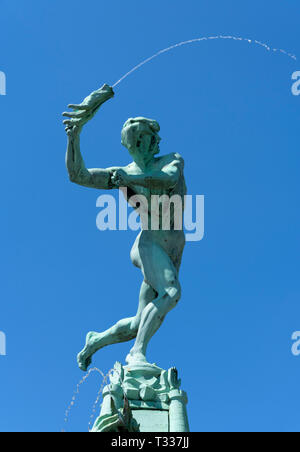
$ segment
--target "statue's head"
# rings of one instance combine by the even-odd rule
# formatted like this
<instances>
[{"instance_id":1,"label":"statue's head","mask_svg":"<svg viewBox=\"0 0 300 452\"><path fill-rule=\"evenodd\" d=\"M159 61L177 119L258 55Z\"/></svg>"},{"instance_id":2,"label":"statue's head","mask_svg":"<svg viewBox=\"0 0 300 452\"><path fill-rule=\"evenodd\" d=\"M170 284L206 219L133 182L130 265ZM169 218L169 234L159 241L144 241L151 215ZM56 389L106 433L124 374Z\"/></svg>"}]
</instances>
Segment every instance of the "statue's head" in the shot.
<instances>
[{"instance_id":1,"label":"statue's head","mask_svg":"<svg viewBox=\"0 0 300 452\"><path fill-rule=\"evenodd\" d=\"M121 142L129 151L132 156L137 155L141 157L148 158L153 156L159 153L159 143L161 139L158 134L160 127L157 121L149 119L142 117L138 117L134 118L131 118L126 121L123 127L121 134Z\"/></svg>"}]
</instances>

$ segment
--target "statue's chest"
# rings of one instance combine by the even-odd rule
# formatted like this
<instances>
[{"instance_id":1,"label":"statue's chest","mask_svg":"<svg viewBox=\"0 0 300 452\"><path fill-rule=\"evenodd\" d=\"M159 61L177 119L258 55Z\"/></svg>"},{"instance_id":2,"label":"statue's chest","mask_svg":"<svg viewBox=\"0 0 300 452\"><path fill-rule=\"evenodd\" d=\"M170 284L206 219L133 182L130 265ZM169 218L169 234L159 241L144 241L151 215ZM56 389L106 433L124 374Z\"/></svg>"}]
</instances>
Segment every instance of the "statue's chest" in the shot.
<instances>
[{"instance_id":1,"label":"statue's chest","mask_svg":"<svg viewBox=\"0 0 300 452\"><path fill-rule=\"evenodd\" d=\"M167 190L163 190L162 188L157 189L151 188L151 189L136 185L132 186L133 191L138 195L141 195L147 198L148 202L151 198L151 196L159 195L168 194Z\"/></svg>"},{"instance_id":2,"label":"statue's chest","mask_svg":"<svg viewBox=\"0 0 300 452\"><path fill-rule=\"evenodd\" d=\"M147 188L140 185L132 185L132 190L133 190L135 194L145 196L149 202L151 200L151 196L167 194L169 192L161 187L159 188ZM127 169L128 174L140 176L142 175L146 177L147 175L151 177L151 172L147 173L142 173L144 172L138 171L140 170L134 167L133 167ZM153 167L153 171L161 171L164 166L161 162L159 162Z\"/></svg>"}]
</instances>

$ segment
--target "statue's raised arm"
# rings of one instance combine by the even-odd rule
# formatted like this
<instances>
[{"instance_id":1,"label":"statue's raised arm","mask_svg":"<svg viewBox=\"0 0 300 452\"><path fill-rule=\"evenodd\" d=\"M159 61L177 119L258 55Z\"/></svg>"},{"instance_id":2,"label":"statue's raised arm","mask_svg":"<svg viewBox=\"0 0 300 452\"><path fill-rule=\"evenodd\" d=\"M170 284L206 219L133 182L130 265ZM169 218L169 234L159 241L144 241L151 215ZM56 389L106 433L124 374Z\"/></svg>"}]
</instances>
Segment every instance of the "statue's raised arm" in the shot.
<instances>
[{"instance_id":1,"label":"statue's raised arm","mask_svg":"<svg viewBox=\"0 0 300 452\"><path fill-rule=\"evenodd\" d=\"M65 129L68 137L68 141L66 157L66 164L70 180L75 183L88 187L100 189L111 189L115 187L112 179L115 169L87 169L81 154L80 147L80 134L83 127L86 123L92 119L102 104L114 96L113 89L105 83L99 90L95 91L85 98L83 102L79 105L71 104L67 106L73 110L73 112L64 112L63 116L69 118L63 121L66 127Z\"/></svg>"}]
</instances>

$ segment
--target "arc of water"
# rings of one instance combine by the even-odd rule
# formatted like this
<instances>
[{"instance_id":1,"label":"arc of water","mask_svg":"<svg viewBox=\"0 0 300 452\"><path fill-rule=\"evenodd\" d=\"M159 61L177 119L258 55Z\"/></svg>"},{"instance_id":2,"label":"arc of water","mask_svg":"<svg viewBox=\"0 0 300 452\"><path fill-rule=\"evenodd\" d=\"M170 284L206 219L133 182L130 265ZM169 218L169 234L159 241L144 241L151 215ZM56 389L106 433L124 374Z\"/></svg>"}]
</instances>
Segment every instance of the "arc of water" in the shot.
<instances>
[{"instance_id":1,"label":"arc of water","mask_svg":"<svg viewBox=\"0 0 300 452\"><path fill-rule=\"evenodd\" d=\"M109 371L106 375L98 368L94 367L89 370L87 374L83 377L77 385L70 403L65 413L65 418L64 420L65 424L68 422L71 409L74 407L76 399L79 393L80 387L89 377L93 372L99 373L103 379L102 383L98 392L97 397L94 403L88 426L90 432L91 425L95 415L97 406L101 397L103 389L105 384L107 384L109 392L110 390L108 378L115 372L119 374L121 387L123 387L123 383L121 379L121 376L117 369L114 368L109 370ZM62 431L66 431L63 428Z\"/></svg>"},{"instance_id":2,"label":"arc of water","mask_svg":"<svg viewBox=\"0 0 300 452\"><path fill-rule=\"evenodd\" d=\"M108 383L108 379L110 376L113 370L114 369L110 369L110 370L105 376L104 374L101 370L97 369L97 370L103 378L103 380L99 390L97 394L97 397L94 403L92 410L92 414L91 414L88 426L88 431L91 431L92 426L92 422L95 416L96 411L98 403L99 403L104 387L105 384L107 384L109 392L110 392L110 388Z\"/></svg>"},{"instance_id":3,"label":"arc of water","mask_svg":"<svg viewBox=\"0 0 300 452\"><path fill-rule=\"evenodd\" d=\"M89 431L91 430L92 422L95 416L97 406L101 397L103 389L104 389L104 384L106 383L111 396L112 396L111 393L109 384L108 380L110 377L114 372L118 374L120 379L120 384L124 391L124 388L122 378L120 373L116 368L112 368L105 376L101 370L97 369L100 374L102 375L103 379L102 385L101 386L98 392L97 397L94 403L92 411L92 416L91 414L90 419L88 427Z\"/></svg>"},{"instance_id":4,"label":"arc of water","mask_svg":"<svg viewBox=\"0 0 300 452\"><path fill-rule=\"evenodd\" d=\"M78 395L80 390L80 386L86 381L93 372L97 372L98 373L103 377L103 381L101 387L99 391L99 397L97 397L97 403L99 401L103 387L107 380L113 369L110 370L107 375L103 375L105 374L99 369L95 367L90 369L86 375L81 379L77 385L70 403L65 413L65 417L64 420L65 424L68 422L71 409L74 407L76 399Z\"/></svg>"},{"instance_id":5,"label":"arc of water","mask_svg":"<svg viewBox=\"0 0 300 452\"><path fill-rule=\"evenodd\" d=\"M134 67L120 78L112 87L114 88L122 82L126 78L138 69L159 56L176 48L186 45L198 42L205 41L223 39L238 41L243 41L260 46L264 48L268 51L279 52L287 56L296 61L298 59L295 55L288 52L282 49L277 49L257 40L242 37L218 35L219 36L214 36L202 37L184 41L173 45L159 51L150 57L144 60L140 63Z\"/></svg>"}]
</instances>

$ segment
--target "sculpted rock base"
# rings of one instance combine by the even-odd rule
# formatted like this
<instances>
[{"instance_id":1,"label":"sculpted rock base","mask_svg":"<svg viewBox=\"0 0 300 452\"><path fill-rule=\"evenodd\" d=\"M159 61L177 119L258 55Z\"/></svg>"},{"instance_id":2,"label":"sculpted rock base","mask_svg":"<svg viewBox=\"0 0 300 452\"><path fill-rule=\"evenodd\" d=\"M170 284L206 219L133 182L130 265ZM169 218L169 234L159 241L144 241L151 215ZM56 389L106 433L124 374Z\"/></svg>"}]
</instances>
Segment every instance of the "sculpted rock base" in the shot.
<instances>
[{"instance_id":1,"label":"sculpted rock base","mask_svg":"<svg viewBox=\"0 0 300 452\"><path fill-rule=\"evenodd\" d=\"M103 389L103 401L99 418L95 422L92 432L188 432L189 428L186 408L187 396L185 392L180 389L181 382L178 378L177 370L173 368L166 370L161 369L155 365L143 365L123 366L117 362L110 377L110 384Z\"/></svg>"}]
</instances>

